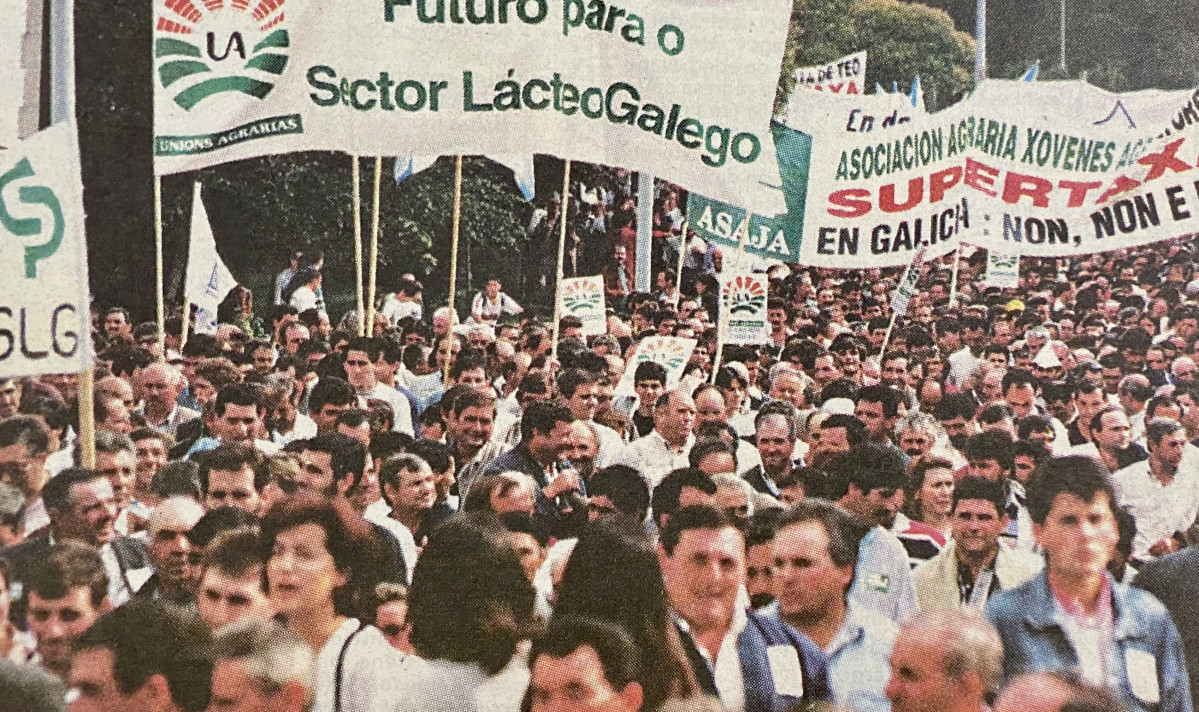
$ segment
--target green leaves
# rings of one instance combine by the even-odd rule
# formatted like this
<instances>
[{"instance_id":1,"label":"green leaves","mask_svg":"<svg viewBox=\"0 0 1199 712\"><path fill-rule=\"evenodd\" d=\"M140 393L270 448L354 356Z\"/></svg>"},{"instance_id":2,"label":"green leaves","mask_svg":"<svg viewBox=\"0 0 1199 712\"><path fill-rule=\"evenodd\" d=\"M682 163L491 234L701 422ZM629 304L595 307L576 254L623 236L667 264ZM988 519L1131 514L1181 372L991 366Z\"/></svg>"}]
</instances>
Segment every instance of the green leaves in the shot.
<instances>
[{"instance_id":1,"label":"green leaves","mask_svg":"<svg viewBox=\"0 0 1199 712\"><path fill-rule=\"evenodd\" d=\"M776 111L785 105L794 83L793 73L796 67L821 64L860 50L870 51L865 85L872 88L877 83L889 88L895 81L904 92L919 74L930 110L947 106L960 94L971 87L974 44L972 37L956 29L948 13L919 4L886 0L795 0L776 102Z\"/></svg>"}]
</instances>

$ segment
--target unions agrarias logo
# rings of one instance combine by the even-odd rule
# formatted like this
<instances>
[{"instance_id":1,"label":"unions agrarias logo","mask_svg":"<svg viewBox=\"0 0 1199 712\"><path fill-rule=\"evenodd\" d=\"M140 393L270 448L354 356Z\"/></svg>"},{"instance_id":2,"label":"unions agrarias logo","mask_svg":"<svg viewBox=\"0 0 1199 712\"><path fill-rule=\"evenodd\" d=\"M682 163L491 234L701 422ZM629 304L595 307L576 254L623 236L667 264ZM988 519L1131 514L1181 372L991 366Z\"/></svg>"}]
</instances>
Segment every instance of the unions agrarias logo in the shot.
<instances>
[{"instance_id":1,"label":"unions agrarias logo","mask_svg":"<svg viewBox=\"0 0 1199 712\"><path fill-rule=\"evenodd\" d=\"M563 306L573 314L589 314L596 310L602 310L603 300L601 292L596 289L596 285L588 280L574 280L563 289Z\"/></svg>"},{"instance_id":2,"label":"unions agrarias logo","mask_svg":"<svg viewBox=\"0 0 1199 712\"><path fill-rule=\"evenodd\" d=\"M194 0L158 0L155 34L155 57L159 79L163 88L172 92L175 103L188 111L210 96L228 93L238 93L262 99L270 93L288 64L289 35L285 27L284 0Z\"/></svg>"},{"instance_id":3,"label":"unions agrarias logo","mask_svg":"<svg viewBox=\"0 0 1199 712\"><path fill-rule=\"evenodd\" d=\"M726 283L724 291L724 302L731 316L741 313L757 314L766 308L767 296L760 280L744 276L739 276Z\"/></svg>"}]
</instances>

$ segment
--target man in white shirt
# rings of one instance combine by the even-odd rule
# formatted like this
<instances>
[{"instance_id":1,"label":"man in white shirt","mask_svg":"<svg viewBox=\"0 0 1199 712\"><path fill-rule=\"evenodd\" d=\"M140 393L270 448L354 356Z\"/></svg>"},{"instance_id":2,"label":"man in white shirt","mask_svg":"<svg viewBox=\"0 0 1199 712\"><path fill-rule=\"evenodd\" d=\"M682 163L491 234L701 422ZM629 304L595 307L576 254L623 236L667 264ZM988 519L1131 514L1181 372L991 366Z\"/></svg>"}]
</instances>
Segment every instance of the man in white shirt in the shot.
<instances>
[{"instance_id":1,"label":"man in white shirt","mask_svg":"<svg viewBox=\"0 0 1199 712\"><path fill-rule=\"evenodd\" d=\"M393 326L403 319L411 317L419 320L422 316L421 293L421 284L415 281L406 279L401 281L399 287L395 293L384 301L381 312Z\"/></svg>"},{"instance_id":2,"label":"man in white shirt","mask_svg":"<svg viewBox=\"0 0 1199 712\"><path fill-rule=\"evenodd\" d=\"M679 388L661 395L655 406L654 416L655 428L650 434L625 446L612 464L626 465L637 470L646 477L652 489L672 470L689 467L688 455L695 439L693 433L696 411L694 401L688 393Z\"/></svg>"},{"instance_id":3,"label":"man in white shirt","mask_svg":"<svg viewBox=\"0 0 1199 712\"><path fill-rule=\"evenodd\" d=\"M365 407L368 399L384 400L392 409L394 417L393 431L414 435L414 430L409 402L398 390L379 383L375 371L375 362L380 356L382 349L377 340L371 337L357 337L351 340L347 350L344 364L348 381L358 394L361 406Z\"/></svg>"},{"instance_id":4,"label":"man in white shirt","mask_svg":"<svg viewBox=\"0 0 1199 712\"><path fill-rule=\"evenodd\" d=\"M299 267L299 262L302 257L302 253L297 251L292 253L289 260L289 267L283 270L277 275L275 283L274 300L274 304L278 305L283 304L282 292L288 285L295 274Z\"/></svg>"},{"instance_id":5,"label":"man in white shirt","mask_svg":"<svg viewBox=\"0 0 1199 712\"><path fill-rule=\"evenodd\" d=\"M776 618L746 611L748 602L743 590L746 568L744 536L721 511L708 506L690 506L673 513L663 528L658 550L664 582L684 649L701 691L718 697L725 710L732 712L801 708L818 701L831 701L824 657L812 641L781 624Z\"/></svg>"},{"instance_id":6,"label":"man in white shirt","mask_svg":"<svg viewBox=\"0 0 1199 712\"><path fill-rule=\"evenodd\" d=\"M1155 419L1146 426L1149 459L1137 462L1115 472L1113 478L1119 504L1132 514L1137 524L1137 533L1133 543L1133 559L1140 561L1148 561L1175 551L1185 545L1185 533L1199 514L1199 474L1192 459L1184 464L1183 456L1187 446L1186 432L1180 424L1173 420Z\"/></svg>"},{"instance_id":7,"label":"man in white shirt","mask_svg":"<svg viewBox=\"0 0 1199 712\"><path fill-rule=\"evenodd\" d=\"M598 443L598 453L595 463L596 469L601 469L609 464L623 447L624 443L619 434L607 426L594 422L594 416L598 406L598 397L600 388L598 376L582 369L575 368L566 370L558 378L558 390L577 421L587 422L595 432Z\"/></svg>"}]
</instances>

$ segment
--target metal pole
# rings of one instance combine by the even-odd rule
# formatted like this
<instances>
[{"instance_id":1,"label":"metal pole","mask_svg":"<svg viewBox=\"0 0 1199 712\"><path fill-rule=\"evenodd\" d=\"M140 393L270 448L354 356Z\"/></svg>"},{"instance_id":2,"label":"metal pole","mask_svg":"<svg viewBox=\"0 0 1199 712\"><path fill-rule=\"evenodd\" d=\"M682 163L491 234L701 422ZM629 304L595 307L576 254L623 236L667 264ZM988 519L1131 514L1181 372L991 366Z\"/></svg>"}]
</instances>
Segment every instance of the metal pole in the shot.
<instances>
[{"instance_id":1,"label":"metal pole","mask_svg":"<svg viewBox=\"0 0 1199 712\"><path fill-rule=\"evenodd\" d=\"M50 4L50 37L51 83L50 114L51 124L73 119L75 103L73 0L53 0ZM78 404L80 463L83 467L95 467L94 430L94 371L89 316L83 313L79 337L82 341L82 368L79 374ZM162 340L162 294L160 269L158 287L159 323L159 339ZM159 182L156 176L155 182L157 198ZM156 198L156 209L160 207L161 201ZM81 286L88 290L88 285Z\"/></svg>"},{"instance_id":2,"label":"metal pole","mask_svg":"<svg viewBox=\"0 0 1199 712\"><path fill-rule=\"evenodd\" d=\"M638 178L637 238L636 242L634 286L638 292L650 292L651 274L652 227L653 220L654 178L650 173L640 172Z\"/></svg>"},{"instance_id":3,"label":"metal pole","mask_svg":"<svg viewBox=\"0 0 1199 712\"><path fill-rule=\"evenodd\" d=\"M987 0L977 0L976 17L976 50L974 78L976 83L986 78L987 71L986 62L986 37L987 31L986 22Z\"/></svg>"}]
</instances>

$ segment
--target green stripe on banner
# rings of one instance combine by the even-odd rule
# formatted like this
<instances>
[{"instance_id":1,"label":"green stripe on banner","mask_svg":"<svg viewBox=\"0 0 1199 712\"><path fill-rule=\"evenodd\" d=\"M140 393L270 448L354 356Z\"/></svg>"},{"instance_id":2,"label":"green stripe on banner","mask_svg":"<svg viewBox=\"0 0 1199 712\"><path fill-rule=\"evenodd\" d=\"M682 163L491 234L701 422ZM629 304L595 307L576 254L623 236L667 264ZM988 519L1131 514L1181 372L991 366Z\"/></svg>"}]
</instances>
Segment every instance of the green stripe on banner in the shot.
<instances>
[{"instance_id":1,"label":"green stripe on banner","mask_svg":"<svg viewBox=\"0 0 1199 712\"><path fill-rule=\"evenodd\" d=\"M256 54L263 49L268 48L285 48L290 46L289 37L287 30L279 29L269 35L253 47L252 53Z\"/></svg>"},{"instance_id":2,"label":"green stripe on banner","mask_svg":"<svg viewBox=\"0 0 1199 712\"><path fill-rule=\"evenodd\" d=\"M273 85L248 77L235 76L215 78L197 84L180 93L176 98L176 102L188 111L205 98L213 94L228 91L235 91L260 98L265 97L272 89Z\"/></svg>"},{"instance_id":3,"label":"green stripe on banner","mask_svg":"<svg viewBox=\"0 0 1199 712\"><path fill-rule=\"evenodd\" d=\"M253 57L244 65L248 69L255 69L278 75L282 74L287 65L288 57L284 55L272 53L268 53Z\"/></svg>"},{"instance_id":4,"label":"green stripe on banner","mask_svg":"<svg viewBox=\"0 0 1199 712\"><path fill-rule=\"evenodd\" d=\"M160 57L178 55L200 58L202 54L200 49L192 44L171 38L158 38L155 43L155 56Z\"/></svg>"},{"instance_id":5,"label":"green stripe on banner","mask_svg":"<svg viewBox=\"0 0 1199 712\"><path fill-rule=\"evenodd\" d=\"M188 76L199 73L211 71L209 67L204 63L193 60L176 60L162 64L159 69L159 73L164 87L168 87L175 82Z\"/></svg>"},{"instance_id":6,"label":"green stripe on banner","mask_svg":"<svg viewBox=\"0 0 1199 712\"><path fill-rule=\"evenodd\" d=\"M746 254L787 263L796 263L799 259L804 220L804 207L807 195L812 141L810 136L777 123L771 126L787 210L784 214L775 217L752 215L745 243ZM700 236L724 248L726 265L730 263L730 250L736 250L739 242L738 230L743 223L746 213L745 209L704 197L693 192L689 194L687 209L688 224Z\"/></svg>"},{"instance_id":7,"label":"green stripe on banner","mask_svg":"<svg viewBox=\"0 0 1199 712\"><path fill-rule=\"evenodd\" d=\"M304 132L302 117L298 114L269 117L216 133L186 136L170 135L155 137L155 156L175 156L200 154L255 139L288 134L299 134Z\"/></svg>"}]
</instances>

